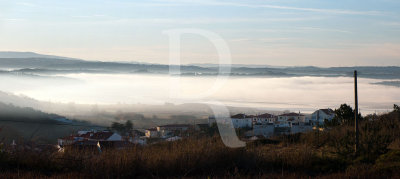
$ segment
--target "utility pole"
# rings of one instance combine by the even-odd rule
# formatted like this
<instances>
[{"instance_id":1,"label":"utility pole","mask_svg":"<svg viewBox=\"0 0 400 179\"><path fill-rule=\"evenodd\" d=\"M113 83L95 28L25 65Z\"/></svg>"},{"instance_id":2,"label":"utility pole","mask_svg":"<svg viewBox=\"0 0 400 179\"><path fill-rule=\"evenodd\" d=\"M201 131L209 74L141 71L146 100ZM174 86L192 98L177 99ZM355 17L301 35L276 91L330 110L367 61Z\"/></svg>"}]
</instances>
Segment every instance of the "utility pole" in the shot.
<instances>
[{"instance_id":1,"label":"utility pole","mask_svg":"<svg viewBox=\"0 0 400 179\"><path fill-rule=\"evenodd\" d=\"M320 116L319 118L320 114L319 116L320 112L319 114L320 110L318 110L317 113L317 145L319 145L319 133L320 127L319 120Z\"/></svg>"},{"instance_id":2,"label":"utility pole","mask_svg":"<svg viewBox=\"0 0 400 179\"><path fill-rule=\"evenodd\" d=\"M359 138L358 121L358 94L357 77L357 72L355 69L354 74L354 85L355 89L354 87L355 93L355 152L356 156L358 154L359 144Z\"/></svg>"}]
</instances>

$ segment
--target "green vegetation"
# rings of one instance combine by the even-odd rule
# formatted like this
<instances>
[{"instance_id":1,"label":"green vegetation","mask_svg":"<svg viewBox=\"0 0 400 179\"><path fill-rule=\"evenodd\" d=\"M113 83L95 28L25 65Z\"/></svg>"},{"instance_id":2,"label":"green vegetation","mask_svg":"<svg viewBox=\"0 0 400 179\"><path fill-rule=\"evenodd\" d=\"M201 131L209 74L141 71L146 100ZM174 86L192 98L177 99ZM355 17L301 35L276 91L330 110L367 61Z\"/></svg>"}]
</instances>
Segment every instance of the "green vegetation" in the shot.
<instances>
[{"instance_id":1,"label":"green vegetation","mask_svg":"<svg viewBox=\"0 0 400 179\"><path fill-rule=\"evenodd\" d=\"M128 120L124 123L126 124L122 124L117 122L113 122L111 126L111 130L115 131L121 134L125 134L132 130L133 128L133 123L129 120Z\"/></svg>"},{"instance_id":2,"label":"green vegetation","mask_svg":"<svg viewBox=\"0 0 400 179\"><path fill-rule=\"evenodd\" d=\"M325 126L329 127L341 125L354 125L355 110L350 107L350 106L346 104L342 104L338 109L335 109L335 116L331 121L327 120L324 121ZM359 120L363 120L361 114L358 114L358 118Z\"/></svg>"},{"instance_id":3,"label":"green vegetation","mask_svg":"<svg viewBox=\"0 0 400 179\"><path fill-rule=\"evenodd\" d=\"M360 123L360 140L359 155L354 155L354 132L350 122L327 128L323 131L300 134L278 136L271 139L264 139L248 142L246 147L233 149L225 146L217 135L211 137L206 134L199 134L180 141L166 142L145 146L136 146L128 149L118 150L104 150L102 154L96 151L80 151L68 150L63 153L51 152L33 152L16 150L12 153L0 152L0 178L11 178L15 177L36 178L54 177L61 178L129 178L138 177L151 178L164 177L169 178L180 177L233 177L244 178L248 177L271 178L286 177L295 178L312 176L317 177L342 178L346 177L375 178L383 178L396 177L400 166L400 116L400 112L395 108L391 113L375 116L366 116ZM351 119L343 119L343 121L351 121ZM215 131L211 128L209 132Z\"/></svg>"}]
</instances>

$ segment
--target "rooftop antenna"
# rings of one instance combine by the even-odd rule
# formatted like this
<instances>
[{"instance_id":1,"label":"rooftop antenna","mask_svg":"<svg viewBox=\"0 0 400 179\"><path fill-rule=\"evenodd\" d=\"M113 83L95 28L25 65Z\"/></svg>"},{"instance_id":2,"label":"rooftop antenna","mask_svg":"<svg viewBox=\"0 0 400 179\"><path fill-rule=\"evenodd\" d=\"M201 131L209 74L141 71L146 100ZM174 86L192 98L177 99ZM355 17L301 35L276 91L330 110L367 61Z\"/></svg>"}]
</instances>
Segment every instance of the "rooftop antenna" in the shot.
<instances>
[{"instance_id":1,"label":"rooftop antenna","mask_svg":"<svg viewBox=\"0 0 400 179\"><path fill-rule=\"evenodd\" d=\"M358 154L359 142L359 138L358 121L358 94L357 77L357 70L355 70L354 73L354 81L355 103L355 152L356 156Z\"/></svg>"}]
</instances>

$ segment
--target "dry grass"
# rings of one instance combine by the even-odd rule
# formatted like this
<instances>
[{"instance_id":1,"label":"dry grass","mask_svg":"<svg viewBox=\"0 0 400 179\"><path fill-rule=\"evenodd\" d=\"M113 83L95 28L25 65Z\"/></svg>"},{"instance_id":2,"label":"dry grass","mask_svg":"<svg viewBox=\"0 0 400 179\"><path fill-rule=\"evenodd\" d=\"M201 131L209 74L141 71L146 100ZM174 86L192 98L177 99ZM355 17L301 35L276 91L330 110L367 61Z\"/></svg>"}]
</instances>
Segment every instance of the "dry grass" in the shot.
<instances>
[{"instance_id":1,"label":"dry grass","mask_svg":"<svg viewBox=\"0 0 400 179\"><path fill-rule=\"evenodd\" d=\"M346 177L397 177L397 172L400 168L400 153L396 147L400 138L400 115L395 113L380 116L378 120L361 123L361 144L359 157L354 156L352 126L339 126L325 132L301 134L277 137L273 140L261 140L249 143L246 148L226 148L218 136L210 137L196 137L185 139L181 141L160 143L143 147L138 146L122 150L106 150L100 154L95 151L69 150L63 153L53 153L25 151L16 151L12 153L0 153L0 178L132 178L136 177L151 178L199 178L216 177L229 178L233 177L240 178L306 178L310 176L331 178Z\"/></svg>"}]
</instances>

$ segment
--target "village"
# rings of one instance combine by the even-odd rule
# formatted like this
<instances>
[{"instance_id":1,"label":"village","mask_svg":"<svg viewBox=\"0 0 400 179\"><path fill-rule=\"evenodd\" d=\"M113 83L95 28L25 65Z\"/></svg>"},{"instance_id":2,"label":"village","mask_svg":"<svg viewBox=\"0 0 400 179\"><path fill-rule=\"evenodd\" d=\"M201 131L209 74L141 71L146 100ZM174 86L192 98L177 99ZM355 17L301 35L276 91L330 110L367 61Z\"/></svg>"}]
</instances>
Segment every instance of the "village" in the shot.
<instances>
[{"instance_id":1,"label":"village","mask_svg":"<svg viewBox=\"0 0 400 179\"><path fill-rule=\"evenodd\" d=\"M136 145L148 145L163 142L168 142L175 141L195 135L207 133L212 129L217 130L217 121L213 116L209 116L208 123L198 124L174 124L162 125L147 129L141 130L137 129L133 129L123 132L119 132L111 130L83 130L65 137L58 139L58 148L62 151L69 148L88 149L96 149L101 150L105 148L114 148L118 149L130 147ZM233 115L229 118L218 120L219 124L231 125L238 131L242 131L239 137L244 140L256 140L262 138L270 138L274 136L285 134L292 134L316 130L320 131L324 130L324 122L332 120L335 116L334 110L330 109L320 109L310 114L296 113L292 112L275 115L267 113L257 115L237 114Z\"/></svg>"}]
</instances>

